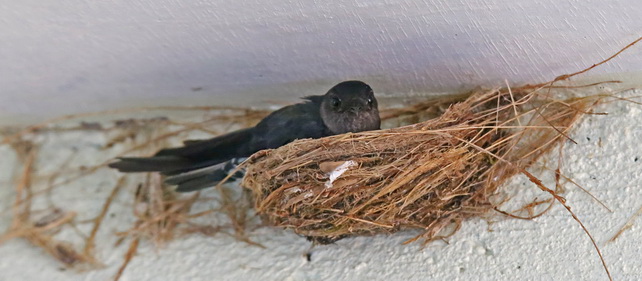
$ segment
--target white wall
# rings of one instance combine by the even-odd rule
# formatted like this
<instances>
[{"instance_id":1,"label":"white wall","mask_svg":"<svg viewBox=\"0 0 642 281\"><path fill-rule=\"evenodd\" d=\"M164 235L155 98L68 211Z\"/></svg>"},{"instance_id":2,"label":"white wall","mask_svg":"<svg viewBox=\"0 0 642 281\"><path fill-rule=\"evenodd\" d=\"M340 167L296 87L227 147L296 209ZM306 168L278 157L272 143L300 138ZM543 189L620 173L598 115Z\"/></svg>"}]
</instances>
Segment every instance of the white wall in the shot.
<instances>
[{"instance_id":1,"label":"white wall","mask_svg":"<svg viewBox=\"0 0 642 281\"><path fill-rule=\"evenodd\" d=\"M292 101L299 96L324 92L332 83L351 78L366 79L381 93L457 90L480 84L497 86L505 79L515 82L536 82L585 67L609 55L642 34L642 2L638 0L494 0L476 1L454 0L384 0L276 1L254 0L183 1L161 0L68 1L0 0L0 115L2 123L30 122L61 114L127 106L169 104L237 104L248 101L254 106L266 101ZM642 46L628 52L627 57L600 68L601 73L642 72Z\"/></svg>"}]
</instances>

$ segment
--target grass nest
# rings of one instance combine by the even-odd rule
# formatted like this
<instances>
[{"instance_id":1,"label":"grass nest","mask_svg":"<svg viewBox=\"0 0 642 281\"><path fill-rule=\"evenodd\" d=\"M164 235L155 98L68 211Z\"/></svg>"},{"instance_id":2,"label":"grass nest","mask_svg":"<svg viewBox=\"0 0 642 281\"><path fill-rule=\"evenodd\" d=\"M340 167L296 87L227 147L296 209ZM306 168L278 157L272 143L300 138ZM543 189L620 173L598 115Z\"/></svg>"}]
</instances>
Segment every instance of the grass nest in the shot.
<instances>
[{"instance_id":1,"label":"grass nest","mask_svg":"<svg viewBox=\"0 0 642 281\"><path fill-rule=\"evenodd\" d=\"M441 117L416 124L392 129L333 136L320 139L299 140L277 149L264 151L254 155L246 162L247 172L242 184L252 191L255 209L269 224L289 228L319 243L329 243L348 236L390 233L405 229L421 229L422 233L414 238L428 242L452 234L465 218L482 215L505 202L497 194L498 187L513 175L520 173L528 173L526 169L539 158L567 138L566 134L576 120L600 100L598 96L560 100L549 97L551 88L543 84L513 89L508 88L477 92L464 101L450 106ZM534 177L528 177L542 188L546 188Z\"/></svg>"}]
</instances>

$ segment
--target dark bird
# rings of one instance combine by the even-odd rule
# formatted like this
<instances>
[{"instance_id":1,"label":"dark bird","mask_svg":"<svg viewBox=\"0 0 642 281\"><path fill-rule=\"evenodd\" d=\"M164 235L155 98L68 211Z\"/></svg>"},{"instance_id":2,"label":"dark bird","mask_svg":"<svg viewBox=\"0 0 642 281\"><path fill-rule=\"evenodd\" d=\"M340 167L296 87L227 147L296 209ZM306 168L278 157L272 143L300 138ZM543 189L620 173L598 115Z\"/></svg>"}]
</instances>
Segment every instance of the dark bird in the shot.
<instances>
[{"instance_id":1,"label":"dark bird","mask_svg":"<svg viewBox=\"0 0 642 281\"><path fill-rule=\"evenodd\" d=\"M253 127L239 130L210 139L185 141L182 147L162 149L152 156L144 158L121 158L108 166L123 172L159 172L168 176L165 180L166 184L177 185L178 192L187 192L213 186L225 178L228 174L232 170L247 157L260 150L276 148L298 139L309 138L316 138L345 133L380 129L380 120L377 101L370 86L360 81L345 81L334 86L323 96L305 96L305 102L284 107L270 114ZM232 177L239 177L243 174L237 174Z\"/></svg>"}]
</instances>

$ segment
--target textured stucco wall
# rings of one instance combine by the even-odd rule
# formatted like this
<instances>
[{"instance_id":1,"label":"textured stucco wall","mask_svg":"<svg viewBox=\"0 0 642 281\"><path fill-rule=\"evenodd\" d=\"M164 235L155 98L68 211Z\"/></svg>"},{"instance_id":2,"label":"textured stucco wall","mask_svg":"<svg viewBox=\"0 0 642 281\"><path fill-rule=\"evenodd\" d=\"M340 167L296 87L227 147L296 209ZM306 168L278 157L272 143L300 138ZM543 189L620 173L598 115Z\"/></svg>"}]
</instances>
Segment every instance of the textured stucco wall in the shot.
<instances>
[{"instance_id":1,"label":"textured stucco wall","mask_svg":"<svg viewBox=\"0 0 642 281\"><path fill-rule=\"evenodd\" d=\"M78 0L56 1L5 1L0 2L0 122L5 123L29 122L61 114L137 105L182 104L238 104L242 102L259 105L267 101L292 101L295 97L322 92L337 81L350 78L366 79L381 93L404 93L412 91L449 91L481 84L496 85L507 79L513 82L536 82L585 67L610 54L640 35L642 31L642 3L638 0L588 1L566 0L490 0L480 1L394 0L266 1L261 0L177 1L166 0L146 1L94 1ZM598 72L641 72L642 53L638 47L637 54L602 67Z\"/></svg>"}]
</instances>

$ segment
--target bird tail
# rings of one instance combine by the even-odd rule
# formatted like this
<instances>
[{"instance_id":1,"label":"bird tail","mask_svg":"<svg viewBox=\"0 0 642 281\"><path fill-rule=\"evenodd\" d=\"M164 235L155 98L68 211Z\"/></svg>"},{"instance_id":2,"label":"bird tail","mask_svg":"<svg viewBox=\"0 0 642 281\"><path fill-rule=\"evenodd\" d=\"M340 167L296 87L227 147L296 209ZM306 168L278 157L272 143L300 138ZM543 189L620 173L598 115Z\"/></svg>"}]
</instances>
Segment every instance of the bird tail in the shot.
<instances>
[{"instance_id":1,"label":"bird tail","mask_svg":"<svg viewBox=\"0 0 642 281\"><path fill-rule=\"evenodd\" d=\"M252 136L252 128L247 128L210 139L204 140L189 140L184 142L184 146L176 148L169 148L161 150L151 157L127 157L119 158L117 162L111 163L107 166L117 169L121 172L160 172L166 175L176 175L184 173L225 162L233 158L250 156L251 152L248 147Z\"/></svg>"},{"instance_id":2,"label":"bird tail","mask_svg":"<svg viewBox=\"0 0 642 281\"><path fill-rule=\"evenodd\" d=\"M126 157L118 158L118 161L107 165L110 167L116 169L121 172L129 173L144 172L159 172L165 175L174 175L183 173L218 164L225 161L227 159L215 159L194 161L189 159L175 156L154 156L150 157Z\"/></svg>"},{"instance_id":3,"label":"bird tail","mask_svg":"<svg viewBox=\"0 0 642 281\"><path fill-rule=\"evenodd\" d=\"M151 157L128 157L118 158L119 161L109 164L108 166L122 172L170 172L176 170L181 170L194 164L189 161L189 160L173 156L155 156Z\"/></svg>"},{"instance_id":4,"label":"bird tail","mask_svg":"<svg viewBox=\"0 0 642 281\"><path fill-rule=\"evenodd\" d=\"M170 176L165 179L165 183L171 185L177 185L176 191L181 192L187 192L194 191L214 186L226 178L237 168L239 164L248 158L242 157L244 158L234 158L221 163L200 169L191 171L184 173ZM245 172L239 170L229 177L229 181L233 181L242 177Z\"/></svg>"}]
</instances>

